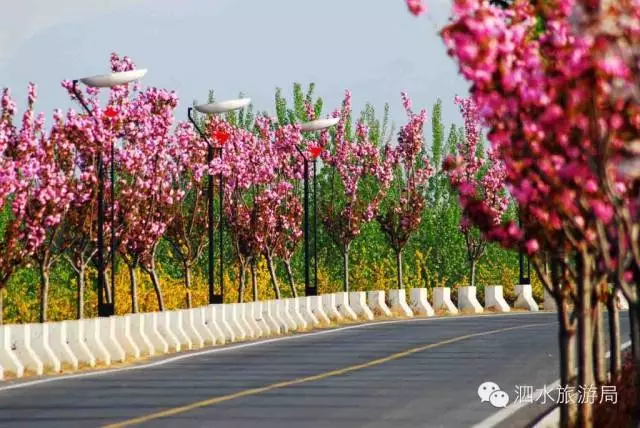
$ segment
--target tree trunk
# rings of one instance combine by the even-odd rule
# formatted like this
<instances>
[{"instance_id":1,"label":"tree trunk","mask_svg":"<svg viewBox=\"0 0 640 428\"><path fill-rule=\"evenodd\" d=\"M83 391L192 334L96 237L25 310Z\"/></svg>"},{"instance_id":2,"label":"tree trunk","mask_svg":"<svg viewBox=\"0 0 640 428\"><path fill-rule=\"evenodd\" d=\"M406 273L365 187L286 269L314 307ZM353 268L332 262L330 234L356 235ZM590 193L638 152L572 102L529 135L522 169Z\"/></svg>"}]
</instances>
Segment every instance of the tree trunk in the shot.
<instances>
[{"instance_id":1,"label":"tree trunk","mask_svg":"<svg viewBox=\"0 0 640 428\"><path fill-rule=\"evenodd\" d=\"M291 289L292 295L295 299L296 298L298 297L297 291L295 285L295 281L292 269L290 260L285 260L285 265L288 278Z\"/></svg>"},{"instance_id":2,"label":"tree trunk","mask_svg":"<svg viewBox=\"0 0 640 428\"><path fill-rule=\"evenodd\" d=\"M1 288L0 289L0 325L4 324L3 323L4 316L4 287L3 287Z\"/></svg>"},{"instance_id":3,"label":"tree trunk","mask_svg":"<svg viewBox=\"0 0 640 428\"><path fill-rule=\"evenodd\" d=\"M253 295L254 301L259 301L258 294L257 275L255 263L253 262L252 261L251 266L252 283Z\"/></svg>"},{"instance_id":4,"label":"tree trunk","mask_svg":"<svg viewBox=\"0 0 640 428\"><path fill-rule=\"evenodd\" d=\"M164 311L164 304L162 292L161 287L157 273L155 269L155 264L152 260L151 268L148 271L151 280L153 284L157 299L159 311Z\"/></svg>"},{"instance_id":5,"label":"tree trunk","mask_svg":"<svg viewBox=\"0 0 640 428\"><path fill-rule=\"evenodd\" d=\"M130 283L131 305L131 309L132 313L137 313L139 310L138 306L137 287L137 281L135 273L135 269L134 265L128 265L129 277Z\"/></svg>"},{"instance_id":6,"label":"tree trunk","mask_svg":"<svg viewBox=\"0 0 640 428\"><path fill-rule=\"evenodd\" d=\"M48 321L47 313L48 305L48 294L50 282L49 277L49 269L43 263L40 266L40 322L43 323Z\"/></svg>"},{"instance_id":7,"label":"tree trunk","mask_svg":"<svg viewBox=\"0 0 640 428\"><path fill-rule=\"evenodd\" d=\"M397 275L397 281L398 289L404 289L403 278L402 256L402 251L400 250L396 250Z\"/></svg>"},{"instance_id":8,"label":"tree trunk","mask_svg":"<svg viewBox=\"0 0 640 428\"><path fill-rule=\"evenodd\" d=\"M76 310L77 312L76 316L78 320L83 319L84 317L84 305L85 283L85 269L84 265L81 265L79 270L76 273L77 295L77 306Z\"/></svg>"},{"instance_id":9,"label":"tree trunk","mask_svg":"<svg viewBox=\"0 0 640 428\"><path fill-rule=\"evenodd\" d=\"M556 298L556 302L558 310L559 325L560 386L565 387L570 386L575 383L575 338L574 333L571 328L570 318L568 310L568 305L563 297L559 302ZM563 400L560 404L560 427L570 427L575 425L576 415L576 404L567 400Z\"/></svg>"},{"instance_id":10,"label":"tree trunk","mask_svg":"<svg viewBox=\"0 0 640 428\"><path fill-rule=\"evenodd\" d=\"M266 255L267 264L269 271L276 298L276 299L280 299L281 297L279 286L275 269L271 255L270 255L268 251Z\"/></svg>"},{"instance_id":11,"label":"tree trunk","mask_svg":"<svg viewBox=\"0 0 640 428\"><path fill-rule=\"evenodd\" d=\"M577 294L578 326L578 385L588 389L594 387L593 362L593 338L591 313L592 307L591 260L584 249L578 256L576 261L578 274ZM582 428L591 428L593 425L592 404L588 402L590 400L582 400L585 402L578 404L578 425Z\"/></svg>"},{"instance_id":12,"label":"tree trunk","mask_svg":"<svg viewBox=\"0 0 640 428\"><path fill-rule=\"evenodd\" d=\"M343 255L343 279L344 289L345 293L350 291L349 280L349 245L344 246Z\"/></svg>"},{"instance_id":13,"label":"tree trunk","mask_svg":"<svg viewBox=\"0 0 640 428\"><path fill-rule=\"evenodd\" d=\"M192 302L191 279L191 269L188 263L185 261L183 266L184 272L184 281L186 295L185 296L186 301L185 301L187 310L192 308Z\"/></svg>"},{"instance_id":14,"label":"tree trunk","mask_svg":"<svg viewBox=\"0 0 640 428\"><path fill-rule=\"evenodd\" d=\"M238 303L243 303L244 299L244 294L246 286L246 264L241 261L240 264L240 283L238 295Z\"/></svg>"},{"instance_id":15,"label":"tree trunk","mask_svg":"<svg viewBox=\"0 0 640 428\"><path fill-rule=\"evenodd\" d=\"M608 319L609 330L610 360L609 359L610 367L610 374L612 384L617 379L621 372L621 343L620 326L619 311L617 306L615 289L608 297L607 301Z\"/></svg>"},{"instance_id":16,"label":"tree trunk","mask_svg":"<svg viewBox=\"0 0 640 428\"><path fill-rule=\"evenodd\" d=\"M110 275L107 273L110 271L105 271L105 282L104 295L105 303L112 303L112 290L113 284L111 284L110 279Z\"/></svg>"},{"instance_id":17,"label":"tree trunk","mask_svg":"<svg viewBox=\"0 0 640 428\"><path fill-rule=\"evenodd\" d=\"M475 285L476 264L476 261L473 259L472 258L470 263L471 267L471 274L470 272L471 278L470 277L471 284L470 282L471 287L474 287Z\"/></svg>"},{"instance_id":18,"label":"tree trunk","mask_svg":"<svg viewBox=\"0 0 640 428\"><path fill-rule=\"evenodd\" d=\"M634 366L636 373L636 385L640 385L640 305L637 303L630 303L629 315L630 327L630 332L632 344L632 351ZM636 388L636 402L640 404L640 388ZM636 405L636 420L640 420L640 405ZM635 298L632 302L638 302ZM638 289L634 292L638 293Z\"/></svg>"},{"instance_id":19,"label":"tree trunk","mask_svg":"<svg viewBox=\"0 0 640 428\"><path fill-rule=\"evenodd\" d=\"M594 355L593 363L595 370L595 378L598 385L605 385L607 382L607 372L605 352L605 335L602 303L598 300L596 300L594 310L595 317L593 321L594 335L593 351Z\"/></svg>"}]
</instances>

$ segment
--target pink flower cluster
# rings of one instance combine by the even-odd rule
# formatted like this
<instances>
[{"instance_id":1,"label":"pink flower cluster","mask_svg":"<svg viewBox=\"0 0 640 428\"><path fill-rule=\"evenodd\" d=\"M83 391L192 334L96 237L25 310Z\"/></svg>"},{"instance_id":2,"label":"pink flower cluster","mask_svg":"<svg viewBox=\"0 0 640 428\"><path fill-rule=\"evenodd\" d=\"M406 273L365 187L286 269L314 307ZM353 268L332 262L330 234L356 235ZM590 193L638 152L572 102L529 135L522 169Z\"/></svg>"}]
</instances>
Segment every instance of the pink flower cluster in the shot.
<instances>
[{"instance_id":1,"label":"pink flower cluster","mask_svg":"<svg viewBox=\"0 0 640 428\"><path fill-rule=\"evenodd\" d=\"M369 137L369 130L366 124L360 120L356 123L355 137L348 135L347 124L352 114L351 93L347 89L341 111L334 112L332 116L341 118L336 127L334 140L331 148L323 152L322 157L323 162L334 170L340 185L344 192L344 206L336 206L337 198L330 196L326 206L322 208L323 221L333 238L343 250L347 251L350 244L360 233L363 224L372 220L378 212L380 204L393 179L393 175L390 163L383 160L379 150ZM365 195L362 190L363 182L368 176L376 181L376 189Z\"/></svg>"}]
</instances>

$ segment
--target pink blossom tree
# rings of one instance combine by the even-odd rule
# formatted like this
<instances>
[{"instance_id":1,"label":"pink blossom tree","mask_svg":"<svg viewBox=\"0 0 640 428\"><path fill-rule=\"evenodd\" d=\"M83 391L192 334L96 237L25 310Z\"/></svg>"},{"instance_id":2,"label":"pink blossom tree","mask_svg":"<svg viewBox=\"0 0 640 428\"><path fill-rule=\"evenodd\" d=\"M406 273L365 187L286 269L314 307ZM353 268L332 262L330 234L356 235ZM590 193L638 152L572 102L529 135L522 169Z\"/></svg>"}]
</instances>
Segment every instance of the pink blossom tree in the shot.
<instances>
[{"instance_id":1,"label":"pink blossom tree","mask_svg":"<svg viewBox=\"0 0 640 428\"><path fill-rule=\"evenodd\" d=\"M465 99L456 97L455 101L459 106L464 118L465 139L458 147L458 154L455 160L457 168L448 170L450 182L460 193L462 198L471 197L481 201L487 208L487 221L494 225L500 225L509 202L504 184L505 176L505 170L500 160L496 156L494 150L488 150L488 162L486 162L484 154L479 152L480 132L476 107L471 99ZM470 285L475 286L476 265L486 251L488 241L473 226L472 220L467 213L463 212L460 223L460 230L464 235L467 248L467 254L470 267Z\"/></svg>"},{"instance_id":2,"label":"pink blossom tree","mask_svg":"<svg viewBox=\"0 0 640 428\"><path fill-rule=\"evenodd\" d=\"M153 88L141 90L138 83L110 88L108 105L104 110L100 108L98 100L99 91L91 88L86 89L84 97L92 112L92 117L82 114L74 124L87 136L88 143L94 143L93 153L102 148L107 170L113 162L116 170L115 193L107 192L107 218L115 217L116 237L119 251L129 269L131 286L132 312L138 311L135 269L140 266L149 276L153 284L160 311L165 308L155 260L158 245L184 194L179 185L180 177L191 166L189 157L196 148L190 126L183 123L175 124L173 114L179 100L174 92ZM111 54L111 67L113 72L132 70L136 67L130 58ZM71 81L62 83L71 93ZM110 222L106 222L107 236L110 236ZM110 149L113 142L115 150L112 156ZM110 178L106 187L111 188ZM112 200L115 212L111 212ZM203 169L195 164L196 169Z\"/></svg>"},{"instance_id":3,"label":"pink blossom tree","mask_svg":"<svg viewBox=\"0 0 640 428\"><path fill-rule=\"evenodd\" d=\"M31 256L38 262L40 274L40 322L47 322L47 309L50 267L59 256L54 243L59 236L59 226L76 195L73 191L74 167L72 147L66 140L58 138L62 118L56 113L56 123L50 135L44 131L44 114L34 115L34 105L37 97L35 85L29 84L28 103L19 129L14 125L15 104L10 97L8 89L4 90L2 100L2 115L0 119L0 169L0 211L7 213L7 220L4 226L0 257L0 288L4 287L13 272Z\"/></svg>"},{"instance_id":4,"label":"pink blossom tree","mask_svg":"<svg viewBox=\"0 0 640 428\"><path fill-rule=\"evenodd\" d=\"M384 160L393 171L393 180L383 203L382 208L376 217L396 256L397 276L397 285L400 289L404 288L402 262L402 252L412 234L416 232L420 225L426 204L425 196L428 188L428 181L433 173L425 148L423 130L427 115L426 110L422 110L416 115L412 110L411 100L406 93L402 93L403 104L409 120L400 130L398 138L398 144L396 148L385 147L385 152Z\"/></svg>"},{"instance_id":5,"label":"pink blossom tree","mask_svg":"<svg viewBox=\"0 0 640 428\"><path fill-rule=\"evenodd\" d=\"M487 220L488 207L473 197L463 200L465 209L490 238L512 248L523 248L528 251L539 275L558 303L561 333L561 378L565 386L577 371L577 385L588 386L594 384L592 313L599 314L597 303L602 297L602 284L612 274L634 309L638 307L638 253L636 249L638 168L636 141L639 133L640 101L637 88L639 74L638 55L633 48L639 41L640 8L633 1L577 1L560 0L551 4L519 2L504 10L476 1L455 1L453 22L441 33L450 53L459 63L462 74L473 83L472 93L483 121L490 129L488 136L494 150L505 165L508 187L518 203L523 221L522 229L513 224L496 225ZM580 403L576 417L571 406L562 406L561 422L564 426L574 423L591 427L591 408L588 403ZM577 315L578 366L574 367L570 342L573 326L567 320L572 309ZM613 325L611 376L619 374L619 341ZM542 251L553 251L556 269L546 270ZM640 335L633 333L634 355L640 368ZM602 367L603 353L598 345L595 371ZM609 319L615 324L616 314Z\"/></svg>"},{"instance_id":6,"label":"pink blossom tree","mask_svg":"<svg viewBox=\"0 0 640 428\"><path fill-rule=\"evenodd\" d=\"M347 90L341 111L334 112L332 116L340 118L329 148L323 151L321 157L325 165L331 169L328 175L330 194L321 199L320 210L325 230L340 250L343 257L343 274L344 290L349 292L349 252L352 241L360 234L362 226L375 218L382 200L392 180L391 166L382 161L378 147L370 140L368 127L361 120L356 123L355 136L350 135L348 124L351 124L351 93ZM344 193L344 197L337 196Z\"/></svg>"}]
</instances>

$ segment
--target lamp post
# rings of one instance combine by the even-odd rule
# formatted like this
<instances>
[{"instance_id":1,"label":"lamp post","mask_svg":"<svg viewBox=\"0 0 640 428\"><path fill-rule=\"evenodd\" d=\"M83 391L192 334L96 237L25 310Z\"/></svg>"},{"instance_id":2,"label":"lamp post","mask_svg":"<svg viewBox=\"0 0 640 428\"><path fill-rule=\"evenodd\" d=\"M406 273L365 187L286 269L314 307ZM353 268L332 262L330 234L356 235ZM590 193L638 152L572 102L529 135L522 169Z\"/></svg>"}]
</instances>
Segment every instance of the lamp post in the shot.
<instances>
[{"instance_id":1,"label":"lamp post","mask_svg":"<svg viewBox=\"0 0 640 428\"><path fill-rule=\"evenodd\" d=\"M296 146L297 149L303 158L304 164L304 243L305 265L305 296L314 296L318 294L317 287L317 216L316 193L317 189L316 180L316 159L320 152L320 148L316 147L311 149L311 153L313 161L314 181L313 185L314 191L314 281L313 288L310 284L310 248L309 217L309 160L302 150ZM307 122L301 124L301 132L311 132L323 130L331 127L335 125L339 122L339 118L330 118L328 119L320 119Z\"/></svg>"},{"instance_id":2,"label":"lamp post","mask_svg":"<svg viewBox=\"0 0 640 428\"><path fill-rule=\"evenodd\" d=\"M530 273L530 262L528 256L527 258L522 248L519 251L519 284L524 284L528 285L531 284ZM519 217L519 225L521 229L522 223ZM526 269L525 266L525 259L526 261Z\"/></svg>"},{"instance_id":3,"label":"lamp post","mask_svg":"<svg viewBox=\"0 0 640 428\"><path fill-rule=\"evenodd\" d=\"M224 300L223 257L223 230L222 226L223 216L223 201L224 193L222 172L219 175L219 201L220 205L219 220L219 261L220 267L219 280L220 294L216 294L214 285L215 281L214 274L214 212L213 208L214 190L214 177L209 171L208 178L207 193L208 215L208 272L209 304L221 304ZM222 159L222 143L217 147L214 146L210 139L200 128L197 124L192 115L193 109L204 114L221 114L244 108L250 104L251 99L247 98L243 98L195 106L188 108L188 117L201 137L208 143L207 162L209 165L213 160L215 148L219 149L219 155Z\"/></svg>"},{"instance_id":4,"label":"lamp post","mask_svg":"<svg viewBox=\"0 0 640 428\"><path fill-rule=\"evenodd\" d=\"M114 142L112 138L111 143L111 238L110 246L111 252L111 279L112 299L111 303L105 302L104 295L106 284L104 253L104 233L105 205L104 196L105 184L103 158L103 147L100 147L97 160L98 178L97 248L98 279L98 316L107 317L115 314L115 200L114 185L115 173ZM88 115L92 117L96 124L99 124L98 119L87 105L78 88L78 81L89 87L98 88L111 88L117 86L124 85L141 78L147 73L146 69L133 70L94 76L73 80L72 87L74 94Z\"/></svg>"}]
</instances>

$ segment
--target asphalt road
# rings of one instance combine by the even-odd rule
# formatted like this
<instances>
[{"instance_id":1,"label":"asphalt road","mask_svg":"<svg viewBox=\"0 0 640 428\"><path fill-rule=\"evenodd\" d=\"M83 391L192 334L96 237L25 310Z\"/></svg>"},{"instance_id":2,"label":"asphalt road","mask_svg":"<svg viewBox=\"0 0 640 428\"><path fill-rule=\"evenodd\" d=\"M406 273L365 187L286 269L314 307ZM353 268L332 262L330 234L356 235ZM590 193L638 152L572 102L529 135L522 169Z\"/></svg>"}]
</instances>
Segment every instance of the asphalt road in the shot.
<instances>
[{"instance_id":1,"label":"asphalt road","mask_svg":"<svg viewBox=\"0 0 640 428\"><path fill-rule=\"evenodd\" d=\"M0 383L0 427L93 427L117 424L124 426L269 428L340 427L392 428L440 427L470 427L499 411L488 402L482 403L477 394L479 384L492 380L514 400L517 385L530 385L537 389L558 379L556 314L536 313L424 319L361 325L280 339L214 348L163 360L151 367L142 367L93 376L69 378L12 389L2 389L7 383ZM512 427L525 426L531 415L542 410L533 405L502 423ZM623 341L628 337L627 318L625 314L621 321L624 328Z\"/></svg>"}]
</instances>

